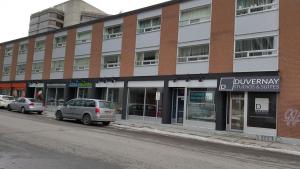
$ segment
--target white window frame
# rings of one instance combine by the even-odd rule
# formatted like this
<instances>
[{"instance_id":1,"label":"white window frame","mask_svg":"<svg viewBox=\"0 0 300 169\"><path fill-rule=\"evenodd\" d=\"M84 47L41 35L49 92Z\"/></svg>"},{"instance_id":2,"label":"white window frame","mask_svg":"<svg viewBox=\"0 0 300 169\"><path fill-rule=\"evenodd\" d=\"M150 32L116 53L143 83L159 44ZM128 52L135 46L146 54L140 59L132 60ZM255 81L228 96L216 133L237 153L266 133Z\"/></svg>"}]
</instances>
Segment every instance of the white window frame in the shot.
<instances>
[{"instance_id":1,"label":"white window frame","mask_svg":"<svg viewBox=\"0 0 300 169\"><path fill-rule=\"evenodd\" d=\"M103 66L102 64L103 69L113 69L121 67L120 66L120 54L115 54L117 55L107 55L103 56ZM112 57L113 56L117 56L118 58L118 62L116 63L105 63L105 58L108 57Z\"/></svg>"},{"instance_id":2,"label":"white window frame","mask_svg":"<svg viewBox=\"0 0 300 169\"><path fill-rule=\"evenodd\" d=\"M85 71L89 70L89 66L90 58L88 57L84 57L80 58L74 58L74 62L73 66L74 64L73 69L75 71ZM76 62L79 60L83 60L86 59L88 60L88 64L86 65L80 66L76 65Z\"/></svg>"},{"instance_id":3,"label":"white window frame","mask_svg":"<svg viewBox=\"0 0 300 169\"><path fill-rule=\"evenodd\" d=\"M106 40L118 38L122 37L123 33L122 26L120 23L119 25L115 25L106 27L104 28L104 32L103 39ZM120 25L120 32L114 33L109 33L107 30L111 28L113 29L114 28L119 27Z\"/></svg>"},{"instance_id":4,"label":"white window frame","mask_svg":"<svg viewBox=\"0 0 300 169\"><path fill-rule=\"evenodd\" d=\"M64 70L64 60L55 60L51 62L51 72L63 72ZM63 62L62 66L63 65L62 67L56 67L56 64L54 68L54 62Z\"/></svg>"},{"instance_id":5,"label":"white window frame","mask_svg":"<svg viewBox=\"0 0 300 169\"><path fill-rule=\"evenodd\" d=\"M66 47L64 46L66 46L67 36L57 36L59 37L55 37L54 40L54 48ZM63 37L66 37L64 42L58 43L56 41L57 38L59 38L63 39Z\"/></svg>"},{"instance_id":6,"label":"white window frame","mask_svg":"<svg viewBox=\"0 0 300 169\"><path fill-rule=\"evenodd\" d=\"M138 24L137 33L139 34L148 33L156 31L160 31L161 27L161 16L157 16L153 17L144 19L138 20ZM143 28L140 28L140 22L145 21L147 20L150 20L151 22L151 26ZM153 26L153 20L159 18L160 24L155 26Z\"/></svg>"},{"instance_id":7,"label":"white window frame","mask_svg":"<svg viewBox=\"0 0 300 169\"><path fill-rule=\"evenodd\" d=\"M237 39L235 40L234 59L241 59L254 58L269 57L273 57L278 55L278 50L276 48L276 36L267 36L263 37L248 38L244 39ZM255 50L241 51L237 52L236 49L236 45L237 41L242 40L261 39L259 38L267 38L269 37L273 37L273 45L274 49L269 49ZM246 57L236 57L238 53L239 54L243 54L242 53L246 54ZM249 56L252 54L254 56Z\"/></svg>"},{"instance_id":8,"label":"white window frame","mask_svg":"<svg viewBox=\"0 0 300 169\"><path fill-rule=\"evenodd\" d=\"M186 9L180 11L180 15L179 26L185 26L194 24L198 24L204 22L206 22L211 20L211 5L209 4L210 5L205 5L197 7ZM197 10L206 9L204 8L209 8L210 12L210 15L206 17L193 18L185 19L187 20L182 20L182 14L183 12L187 12Z\"/></svg>"},{"instance_id":9,"label":"white window frame","mask_svg":"<svg viewBox=\"0 0 300 169\"><path fill-rule=\"evenodd\" d=\"M241 7L236 6L236 16L240 16L252 14L264 12L278 9L277 5L279 4L274 0L273 3L271 3L263 5L259 5L257 6L255 5L248 7L243 8ZM254 11L258 9L260 9L262 10ZM239 0L236 0L236 5L237 3L237 1ZM241 12L243 13L238 13ZM245 12L242 12L243 11Z\"/></svg>"},{"instance_id":10,"label":"white window frame","mask_svg":"<svg viewBox=\"0 0 300 169\"><path fill-rule=\"evenodd\" d=\"M11 70L11 66L9 65L4 65L3 68L2 72L3 70L3 76L8 76L9 75ZM8 69L6 73L5 68L9 68Z\"/></svg>"},{"instance_id":11,"label":"white window frame","mask_svg":"<svg viewBox=\"0 0 300 169\"><path fill-rule=\"evenodd\" d=\"M91 41L92 31L90 30L85 31L77 32L76 39L76 44L77 44L91 43ZM79 39L79 34L81 34L82 33L89 33L89 38L85 39Z\"/></svg>"},{"instance_id":12,"label":"white window frame","mask_svg":"<svg viewBox=\"0 0 300 169\"><path fill-rule=\"evenodd\" d=\"M200 44L198 45L186 46L178 47L178 50L177 63L189 63L200 62L207 61L209 60L210 50L210 44ZM199 55L191 56L193 55L187 56L180 56L180 50L183 48L189 48L190 52L188 53L191 53L192 46L193 47L199 46L200 47L205 45L208 45L208 54L206 55ZM182 60L186 59L185 60L185 61ZM194 60L195 59L197 60Z\"/></svg>"},{"instance_id":13,"label":"white window frame","mask_svg":"<svg viewBox=\"0 0 300 169\"><path fill-rule=\"evenodd\" d=\"M41 41L36 41L35 44L35 50L36 52L40 51L44 51L45 49L45 40L39 40ZM43 47L38 47L38 43L41 43L39 42L43 42Z\"/></svg>"},{"instance_id":14,"label":"white window frame","mask_svg":"<svg viewBox=\"0 0 300 169\"><path fill-rule=\"evenodd\" d=\"M19 63L16 67L16 75L21 75L25 74L26 66L26 64L24 63ZM24 68L21 72L20 69L19 70L20 66L24 66Z\"/></svg>"},{"instance_id":15,"label":"white window frame","mask_svg":"<svg viewBox=\"0 0 300 169\"><path fill-rule=\"evenodd\" d=\"M39 74L43 72L43 70L44 62L35 62L33 63L32 64L32 74ZM39 67L42 69L35 69L35 66L33 66L37 64L38 64L42 65Z\"/></svg>"},{"instance_id":16,"label":"white window frame","mask_svg":"<svg viewBox=\"0 0 300 169\"><path fill-rule=\"evenodd\" d=\"M135 62L135 66L137 67L150 66L154 66L158 65L159 61L159 50L149 50L151 51L146 51L136 52ZM156 59L148 60L144 60L145 54L147 52L153 52L157 53L157 57ZM141 53L142 53L143 59L140 61L138 61L138 54Z\"/></svg>"},{"instance_id":17,"label":"white window frame","mask_svg":"<svg viewBox=\"0 0 300 169\"><path fill-rule=\"evenodd\" d=\"M5 49L5 56L4 54L5 57L12 56L13 50L13 48L12 47L8 47L6 48Z\"/></svg>"},{"instance_id":18,"label":"white window frame","mask_svg":"<svg viewBox=\"0 0 300 169\"><path fill-rule=\"evenodd\" d=\"M19 54L26 54L28 50L28 44L26 43L22 44L20 44L19 49ZM23 48L25 49L22 49Z\"/></svg>"}]
</instances>

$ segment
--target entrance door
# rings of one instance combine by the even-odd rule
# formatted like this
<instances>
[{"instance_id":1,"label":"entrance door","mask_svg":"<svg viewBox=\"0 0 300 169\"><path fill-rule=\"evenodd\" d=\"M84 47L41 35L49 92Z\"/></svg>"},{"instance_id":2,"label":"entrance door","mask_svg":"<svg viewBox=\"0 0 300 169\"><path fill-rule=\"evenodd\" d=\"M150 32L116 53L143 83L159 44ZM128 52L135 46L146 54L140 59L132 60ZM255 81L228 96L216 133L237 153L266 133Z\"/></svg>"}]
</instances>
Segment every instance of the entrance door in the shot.
<instances>
[{"instance_id":1,"label":"entrance door","mask_svg":"<svg viewBox=\"0 0 300 169\"><path fill-rule=\"evenodd\" d=\"M184 96L177 96L176 107L176 119L177 123L183 123L184 106Z\"/></svg>"},{"instance_id":2,"label":"entrance door","mask_svg":"<svg viewBox=\"0 0 300 169\"><path fill-rule=\"evenodd\" d=\"M230 102L230 130L235 130L242 131L244 128L244 93L231 93Z\"/></svg>"}]
</instances>

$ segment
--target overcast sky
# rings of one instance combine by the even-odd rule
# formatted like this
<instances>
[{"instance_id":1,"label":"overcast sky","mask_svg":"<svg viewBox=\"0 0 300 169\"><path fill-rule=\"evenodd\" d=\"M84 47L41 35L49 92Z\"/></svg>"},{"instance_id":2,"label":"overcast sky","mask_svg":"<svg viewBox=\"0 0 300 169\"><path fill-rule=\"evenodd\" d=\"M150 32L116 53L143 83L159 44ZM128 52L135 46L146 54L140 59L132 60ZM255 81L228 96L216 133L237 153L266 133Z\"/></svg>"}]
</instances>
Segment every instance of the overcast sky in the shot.
<instances>
[{"instance_id":1,"label":"overcast sky","mask_svg":"<svg viewBox=\"0 0 300 169\"><path fill-rule=\"evenodd\" d=\"M31 14L63 2L68 0L4 0L1 1L0 10L1 23L0 32L0 43L3 42L27 36L28 34L30 16ZM159 3L164 2L169 0L83 0L88 3L98 8L107 13L112 14L116 14L120 12L120 11L125 12Z\"/></svg>"}]
</instances>

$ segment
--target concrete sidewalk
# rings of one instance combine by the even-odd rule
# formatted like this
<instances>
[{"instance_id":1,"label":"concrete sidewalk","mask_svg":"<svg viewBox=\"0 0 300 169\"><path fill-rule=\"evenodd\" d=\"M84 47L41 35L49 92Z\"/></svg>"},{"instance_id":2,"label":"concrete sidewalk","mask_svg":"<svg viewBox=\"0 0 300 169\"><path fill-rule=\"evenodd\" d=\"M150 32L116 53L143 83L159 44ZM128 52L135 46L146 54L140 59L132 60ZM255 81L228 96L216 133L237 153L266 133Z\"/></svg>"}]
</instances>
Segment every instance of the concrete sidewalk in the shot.
<instances>
[{"instance_id":1,"label":"concrete sidewalk","mask_svg":"<svg viewBox=\"0 0 300 169\"><path fill-rule=\"evenodd\" d=\"M140 120L122 120L119 118L116 119L118 120L110 125L117 128L118 128L136 131L148 132L153 133L171 136L197 140L201 141L210 142L231 146L241 147L274 152L284 153L289 154L296 155L300 156L300 145L295 145L287 144L276 142L257 141L255 137L251 137L242 133L231 132L225 131L219 131L197 128L189 127L185 127L181 125L167 124L148 123L144 121ZM48 111L44 113L44 116L51 118L55 118L54 113Z\"/></svg>"}]
</instances>

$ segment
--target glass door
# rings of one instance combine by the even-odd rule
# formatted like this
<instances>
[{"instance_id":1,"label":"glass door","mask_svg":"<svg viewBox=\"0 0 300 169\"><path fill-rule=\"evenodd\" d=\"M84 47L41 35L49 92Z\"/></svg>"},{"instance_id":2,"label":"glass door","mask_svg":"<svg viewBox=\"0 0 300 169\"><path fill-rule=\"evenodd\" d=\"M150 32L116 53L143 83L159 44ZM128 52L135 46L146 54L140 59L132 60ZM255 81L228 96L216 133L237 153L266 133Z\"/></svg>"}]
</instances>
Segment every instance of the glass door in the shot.
<instances>
[{"instance_id":1,"label":"glass door","mask_svg":"<svg viewBox=\"0 0 300 169\"><path fill-rule=\"evenodd\" d=\"M230 130L234 130L241 131L244 129L244 93L231 93L230 102Z\"/></svg>"},{"instance_id":2,"label":"glass door","mask_svg":"<svg viewBox=\"0 0 300 169\"><path fill-rule=\"evenodd\" d=\"M177 123L183 123L184 106L184 96L177 96L176 107L176 119Z\"/></svg>"}]
</instances>

